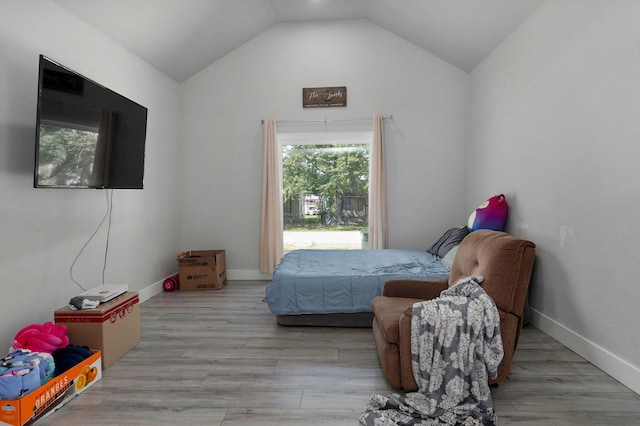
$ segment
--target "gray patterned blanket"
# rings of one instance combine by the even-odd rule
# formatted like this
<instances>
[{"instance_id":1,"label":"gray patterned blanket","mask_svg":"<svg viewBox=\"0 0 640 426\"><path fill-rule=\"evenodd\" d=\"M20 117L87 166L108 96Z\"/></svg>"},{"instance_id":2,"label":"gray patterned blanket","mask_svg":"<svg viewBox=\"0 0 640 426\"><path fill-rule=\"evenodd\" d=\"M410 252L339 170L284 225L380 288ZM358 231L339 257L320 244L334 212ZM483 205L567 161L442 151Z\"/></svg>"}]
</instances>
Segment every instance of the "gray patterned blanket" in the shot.
<instances>
[{"instance_id":1,"label":"gray patterned blanket","mask_svg":"<svg viewBox=\"0 0 640 426\"><path fill-rule=\"evenodd\" d=\"M412 367L420 391L403 395L395 393L388 396L373 395L366 410L360 415L360 422L368 426L469 425L497 425L497 419L493 410L493 404L488 381L489 377L495 378L503 355L499 316L495 303L479 285L484 280L481 276L463 278L453 286L443 291L439 298L414 304L412 320Z\"/></svg>"}]
</instances>

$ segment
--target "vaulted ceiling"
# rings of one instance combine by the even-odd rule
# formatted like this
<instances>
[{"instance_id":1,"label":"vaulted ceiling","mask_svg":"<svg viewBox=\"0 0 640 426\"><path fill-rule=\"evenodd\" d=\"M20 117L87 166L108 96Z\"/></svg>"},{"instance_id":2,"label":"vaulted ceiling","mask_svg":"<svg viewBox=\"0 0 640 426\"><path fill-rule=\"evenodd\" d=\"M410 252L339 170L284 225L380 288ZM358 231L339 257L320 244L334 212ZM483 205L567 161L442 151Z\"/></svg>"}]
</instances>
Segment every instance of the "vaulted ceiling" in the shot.
<instances>
[{"instance_id":1,"label":"vaulted ceiling","mask_svg":"<svg viewBox=\"0 0 640 426\"><path fill-rule=\"evenodd\" d=\"M366 19L452 64L469 72L532 13L542 4L545 0L52 0L176 81L182 82L273 25L282 22L341 19Z\"/></svg>"}]
</instances>

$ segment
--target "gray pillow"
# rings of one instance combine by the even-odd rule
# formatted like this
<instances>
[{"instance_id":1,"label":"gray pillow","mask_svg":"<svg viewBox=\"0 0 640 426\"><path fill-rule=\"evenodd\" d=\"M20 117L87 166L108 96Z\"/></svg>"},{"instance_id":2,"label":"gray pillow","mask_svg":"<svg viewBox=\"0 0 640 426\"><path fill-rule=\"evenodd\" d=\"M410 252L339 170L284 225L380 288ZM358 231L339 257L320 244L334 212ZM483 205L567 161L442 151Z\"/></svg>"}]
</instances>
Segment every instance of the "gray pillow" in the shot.
<instances>
[{"instance_id":1,"label":"gray pillow","mask_svg":"<svg viewBox=\"0 0 640 426\"><path fill-rule=\"evenodd\" d=\"M459 245L455 245L442 259L441 262L443 266L449 270L451 270L452 264L459 247Z\"/></svg>"},{"instance_id":2,"label":"gray pillow","mask_svg":"<svg viewBox=\"0 0 640 426\"><path fill-rule=\"evenodd\" d=\"M462 241L470 232L468 227L466 226L460 228L452 228L446 231L427 251L427 252L439 257L442 258L455 246L460 244Z\"/></svg>"}]
</instances>

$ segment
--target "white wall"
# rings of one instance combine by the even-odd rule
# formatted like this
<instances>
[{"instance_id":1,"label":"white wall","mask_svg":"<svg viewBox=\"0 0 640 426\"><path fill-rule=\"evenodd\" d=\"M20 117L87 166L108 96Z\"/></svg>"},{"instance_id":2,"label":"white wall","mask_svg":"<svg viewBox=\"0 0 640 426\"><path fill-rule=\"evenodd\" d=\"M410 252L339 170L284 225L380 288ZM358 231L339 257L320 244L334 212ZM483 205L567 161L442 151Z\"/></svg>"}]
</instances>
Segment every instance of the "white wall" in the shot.
<instances>
[{"instance_id":1,"label":"white wall","mask_svg":"<svg viewBox=\"0 0 640 426\"><path fill-rule=\"evenodd\" d=\"M640 209L638 193L640 146L640 1L563 0L547 2L478 67L471 73L470 138L468 150L467 207L471 208L484 199L487 191L504 191L511 206L509 228L511 232L530 239L537 244L537 258L531 292L532 321L537 325L636 391L640 393L640 334L637 330L640 289L637 280L637 265L640 258L640 232L637 225Z\"/></svg>"},{"instance_id":2,"label":"white wall","mask_svg":"<svg viewBox=\"0 0 640 426\"><path fill-rule=\"evenodd\" d=\"M389 240L391 247L427 248L448 228L466 224L464 151L468 98L468 74L448 64L366 20L339 21L278 24L229 54L181 85L183 121L183 153L186 166L182 202L185 207L182 230L182 245L188 249L208 248L225 249L230 276L252 276L258 271L262 166L262 119L295 120L323 118L366 117L374 114L393 115L393 120L385 121L388 182ZM302 108L302 87L347 86L347 107L312 110Z\"/></svg>"},{"instance_id":3,"label":"white wall","mask_svg":"<svg viewBox=\"0 0 640 426\"><path fill-rule=\"evenodd\" d=\"M0 348L8 348L16 332L25 325L53 320L53 312L82 290L70 280L69 269L73 260L99 224L106 210L106 190L33 189L33 173L38 61L38 55L42 53L147 107L149 111L148 123L144 191L114 190L113 195L113 211L108 261L105 276L105 283L127 283L131 289L137 291L147 288L176 270L175 252L179 250L177 226L180 206L177 200L180 179L179 122L179 89L177 84L78 20L54 3L47 0L14 1L2 0L0 6L0 269L2 277L0 319ZM104 226L78 260L74 273L76 280L88 287L101 284L106 231Z\"/></svg>"}]
</instances>

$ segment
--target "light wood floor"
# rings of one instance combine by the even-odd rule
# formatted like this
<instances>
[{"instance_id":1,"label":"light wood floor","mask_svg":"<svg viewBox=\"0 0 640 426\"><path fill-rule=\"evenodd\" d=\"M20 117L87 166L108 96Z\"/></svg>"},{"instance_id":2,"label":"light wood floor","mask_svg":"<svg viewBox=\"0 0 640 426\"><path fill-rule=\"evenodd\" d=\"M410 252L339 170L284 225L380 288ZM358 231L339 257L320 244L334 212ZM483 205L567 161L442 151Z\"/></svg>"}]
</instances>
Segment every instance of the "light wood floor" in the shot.
<instances>
[{"instance_id":1,"label":"light wood floor","mask_svg":"<svg viewBox=\"0 0 640 426\"><path fill-rule=\"evenodd\" d=\"M377 358L370 329L291 327L278 326L263 299L266 282L250 281L233 281L221 291L189 292L163 292L141 305L141 342L118 362L104 371L102 380L39 424L44 425L275 425L357 425L359 416L373 393L387 394L394 391L385 383ZM640 397L534 327L526 326L513 367L512 378L494 390L494 402L500 425L640 425Z\"/></svg>"}]
</instances>

